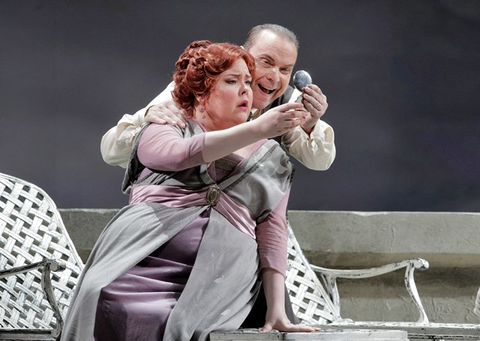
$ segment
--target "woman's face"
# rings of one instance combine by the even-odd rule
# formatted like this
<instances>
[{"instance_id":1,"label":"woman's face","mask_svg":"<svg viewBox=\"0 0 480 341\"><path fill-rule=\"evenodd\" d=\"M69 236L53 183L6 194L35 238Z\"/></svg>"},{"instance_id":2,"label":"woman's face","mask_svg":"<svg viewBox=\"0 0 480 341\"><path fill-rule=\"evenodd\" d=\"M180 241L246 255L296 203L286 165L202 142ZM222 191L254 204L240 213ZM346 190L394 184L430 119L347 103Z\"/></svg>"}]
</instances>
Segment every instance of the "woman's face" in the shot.
<instances>
[{"instance_id":1,"label":"woman's face","mask_svg":"<svg viewBox=\"0 0 480 341\"><path fill-rule=\"evenodd\" d=\"M252 78L245 62L241 57L232 64L231 68L220 74L215 85L211 90L207 103L205 103L205 119L200 120L208 130L218 130L228 128L237 125L246 121L250 112L253 98L251 84Z\"/></svg>"}]
</instances>

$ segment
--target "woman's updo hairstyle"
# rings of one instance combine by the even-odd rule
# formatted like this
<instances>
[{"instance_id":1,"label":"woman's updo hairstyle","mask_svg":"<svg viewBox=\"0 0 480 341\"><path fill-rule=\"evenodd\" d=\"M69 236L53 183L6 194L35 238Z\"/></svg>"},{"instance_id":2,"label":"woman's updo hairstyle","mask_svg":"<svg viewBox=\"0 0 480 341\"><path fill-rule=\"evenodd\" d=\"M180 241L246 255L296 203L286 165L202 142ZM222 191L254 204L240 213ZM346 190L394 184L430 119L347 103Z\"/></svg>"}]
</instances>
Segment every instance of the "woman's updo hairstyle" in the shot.
<instances>
[{"instance_id":1,"label":"woman's updo hairstyle","mask_svg":"<svg viewBox=\"0 0 480 341\"><path fill-rule=\"evenodd\" d=\"M185 111L185 116L189 118L193 116L195 107L197 104L197 97L202 97L205 101L209 97L210 91L216 83L219 75L230 68L238 58L242 58L246 63L252 77L254 77L255 62L253 57L244 49L240 46L228 43L213 43L207 40L202 40L191 43L185 50L179 58L175 65L176 72L173 77L175 84L174 89L172 93L174 101Z\"/></svg>"}]
</instances>

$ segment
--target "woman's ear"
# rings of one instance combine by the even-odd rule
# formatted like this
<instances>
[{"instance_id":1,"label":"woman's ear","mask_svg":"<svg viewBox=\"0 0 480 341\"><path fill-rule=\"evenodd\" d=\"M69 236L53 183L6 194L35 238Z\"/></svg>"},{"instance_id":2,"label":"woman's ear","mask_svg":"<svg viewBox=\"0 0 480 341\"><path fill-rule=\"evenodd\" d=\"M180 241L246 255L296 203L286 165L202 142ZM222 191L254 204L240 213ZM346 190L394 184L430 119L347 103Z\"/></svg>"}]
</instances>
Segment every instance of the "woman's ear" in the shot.
<instances>
[{"instance_id":1,"label":"woman's ear","mask_svg":"<svg viewBox=\"0 0 480 341\"><path fill-rule=\"evenodd\" d=\"M201 105L205 104L204 103L204 98L203 94L196 94L195 97L197 103Z\"/></svg>"}]
</instances>

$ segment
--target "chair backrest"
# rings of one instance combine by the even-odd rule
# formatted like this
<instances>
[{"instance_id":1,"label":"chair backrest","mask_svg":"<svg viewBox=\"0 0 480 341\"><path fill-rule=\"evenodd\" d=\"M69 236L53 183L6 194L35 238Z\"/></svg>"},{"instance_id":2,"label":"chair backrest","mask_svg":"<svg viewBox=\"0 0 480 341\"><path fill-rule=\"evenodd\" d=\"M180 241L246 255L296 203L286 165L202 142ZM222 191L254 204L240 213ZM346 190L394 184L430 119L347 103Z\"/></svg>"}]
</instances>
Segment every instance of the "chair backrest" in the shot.
<instances>
[{"instance_id":1,"label":"chair backrest","mask_svg":"<svg viewBox=\"0 0 480 341\"><path fill-rule=\"evenodd\" d=\"M474 313L478 316L480 316L480 287L477 293L475 302L474 307Z\"/></svg>"},{"instance_id":2,"label":"chair backrest","mask_svg":"<svg viewBox=\"0 0 480 341\"><path fill-rule=\"evenodd\" d=\"M66 270L52 273L52 287L62 315L65 316L77 281L83 267L83 263L76 250L66 230L61 217L54 202L42 189L26 181L0 173L0 271L26 265L47 259L57 259L66 264ZM41 274L39 270L0 279L0 329L50 329L55 327L56 320L48 303L43 294L41 283Z\"/></svg>"},{"instance_id":3,"label":"chair backrest","mask_svg":"<svg viewBox=\"0 0 480 341\"><path fill-rule=\"evenodd\" d=\"M301 322L309 324L326 324L340 320L340 307L333 302L337 302L332 296L336 294L330 290L326 291L326 286L320 281L317 275L310 266L309 262L304 255L291 227L288 223L288 265L286 277L286 285L294 312ZM336 290L336 288L331 289Z\"/></svg>"}]
</instances>

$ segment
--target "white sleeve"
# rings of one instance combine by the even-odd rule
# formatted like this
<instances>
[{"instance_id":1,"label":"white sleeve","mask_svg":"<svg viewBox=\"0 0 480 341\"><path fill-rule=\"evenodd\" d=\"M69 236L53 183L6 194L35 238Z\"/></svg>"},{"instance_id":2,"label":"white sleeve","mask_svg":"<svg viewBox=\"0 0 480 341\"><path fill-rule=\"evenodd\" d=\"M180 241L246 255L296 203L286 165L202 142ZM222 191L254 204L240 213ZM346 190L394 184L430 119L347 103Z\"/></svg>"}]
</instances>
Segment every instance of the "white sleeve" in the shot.
<instances>
[{"instance_id":1,"label":"white sleeve","mask_svg":"<svg viewBox=\"0 0 480 341\"><path fill-rule=\"evenodd\" d=\"M104 161L109 164L115 166L119 166L126 168L129 160L133 145L133 142L136 136L145 124L145 115L150 107L165 101L172 100L171 92L174 87L174 83L172 81L163 92L156 97L144 108L139 110L133 115L126 114L118 121L117 125L113 127L104 134L101 140L100 150Z\"/></svg>"},{"instance_id":2,"label":"white sleeve","mask_svg":"<svg viewBox=\"0 0 480 341\"><path fill-rule=\"evenodd\" d=\"M334 160L336 155L336 149L334 141L334 132L332 127L322 120L318 120L318 121L311 133L307 134L299 125L282 136L282 143L285 147L287 151L306 167L313 170L326 170L330 167ZM289 102L294 101L297 99L300 92L295 89Z\"/></svg>"},{"instance_id":3,"label":"white sleeve","mask_svg":"<svg viewBox=\"0 0 480 341\"><path fill-rule=\"evenodd\" d=\"M320 119L309 136L299 125L287 133L282 137L282 143L285 147L287 151L305 166L310 169L315 170L326 170L330 167L334 160L336 155L336 148L334 142L334 132L332 127Z\"/></svg>"}]
</instances>

